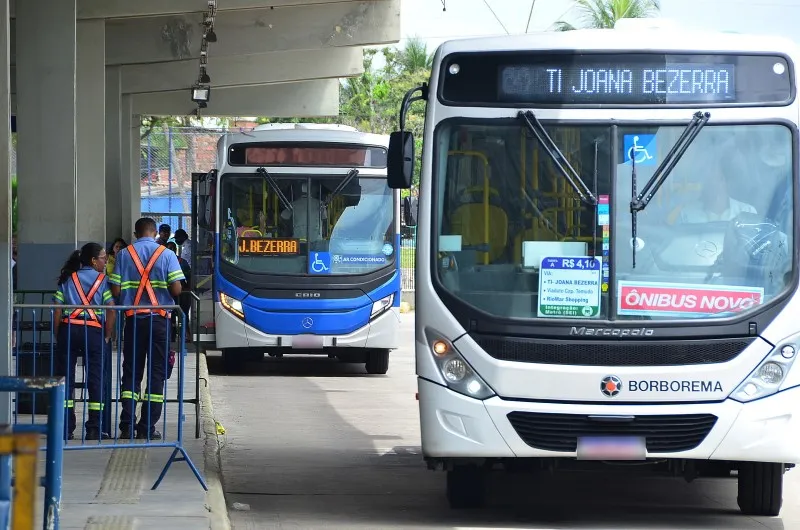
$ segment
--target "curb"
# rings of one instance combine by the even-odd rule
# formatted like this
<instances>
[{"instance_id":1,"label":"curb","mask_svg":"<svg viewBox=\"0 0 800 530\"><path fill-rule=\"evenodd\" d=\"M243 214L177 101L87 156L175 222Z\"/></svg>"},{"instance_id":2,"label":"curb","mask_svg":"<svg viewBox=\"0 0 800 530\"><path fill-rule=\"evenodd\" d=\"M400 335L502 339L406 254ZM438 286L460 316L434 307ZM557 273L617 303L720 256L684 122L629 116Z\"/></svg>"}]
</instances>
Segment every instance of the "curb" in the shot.
<instances>
[{"instance_id":1,"label":"curb","mask_svg":"<svg viewBox=\"0 0 800 530\"><path fill-rule=\"evenodd\" d=\"M207 365L206 354L198 352L200 369L199 377L206 383L200 385L201 399L201 422L205 437L204 450L204 464L205 478L209 489L206 495L206 508L209 512L211 530L230 530L231 526L222 484L221 463L219 452L219 443L217 437L210 390L210 379Z\"/></svg>"}]
</instances>

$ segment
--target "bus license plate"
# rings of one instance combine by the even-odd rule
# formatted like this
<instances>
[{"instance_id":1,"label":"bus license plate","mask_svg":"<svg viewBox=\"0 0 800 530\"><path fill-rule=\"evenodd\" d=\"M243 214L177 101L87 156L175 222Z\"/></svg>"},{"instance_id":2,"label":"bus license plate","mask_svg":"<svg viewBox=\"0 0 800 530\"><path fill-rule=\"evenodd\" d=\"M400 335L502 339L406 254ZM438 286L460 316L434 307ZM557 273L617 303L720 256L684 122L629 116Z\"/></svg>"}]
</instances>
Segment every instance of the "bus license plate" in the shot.
<instances>
[{"instance_id":1,"label":"bus license plate","mask_svg":"<svg viewBox=\"0 0 800 530\"><path fill-rule=\"evenodd\" d=\"M292 348L299 349L322 349L324 345L323 337L316 335L298 335L292 338Z\"/></svg>"},{"instance_id":2,"label":"bus license plate","mask_svg":"<svg viewBox=\"0 0 800 530\"><path fill-rule=\"evenodd\" d=\"M646 460L646 447L645 438L641 437L579 437L577 445L577 456L578 460L621 460L625 461L636 460Z\"/></svg>"}]
</instances>

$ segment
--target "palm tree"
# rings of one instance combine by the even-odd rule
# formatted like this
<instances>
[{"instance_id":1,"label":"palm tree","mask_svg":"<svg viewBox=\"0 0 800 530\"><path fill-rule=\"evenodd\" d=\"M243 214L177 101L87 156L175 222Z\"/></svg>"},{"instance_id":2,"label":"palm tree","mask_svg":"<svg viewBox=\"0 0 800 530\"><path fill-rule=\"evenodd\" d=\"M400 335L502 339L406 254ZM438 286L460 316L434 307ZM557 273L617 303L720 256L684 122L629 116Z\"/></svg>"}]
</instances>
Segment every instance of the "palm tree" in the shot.
<instances>
[{"instance_id":1,"label":"palm tree","mask_svg":"<svg viewBox=\"0 0 800 530\"><path fill-rule=\"evenodd\" d=\"M432 67L434 54L428 52L426 41L416 36L408 39L405 45L401 50L397 50L394 59L395 66L398 74L406 74L416 72L420 70L430 70Z\"/></svg>"},{"instance_id":2,"label":"palm tree","mask_svg":"<svg viewBox=\"0 0 800 530\"><path fill-rule=\"evenodd\" d=\"M660 0L576 0L576 5L583 28L600 29L612 29L618 20L625 18L646 18L656 15L660 9ZM578 29L569 22L560 20L555 23L555 31L570 31Z\"/></svg>"}]
</instances>

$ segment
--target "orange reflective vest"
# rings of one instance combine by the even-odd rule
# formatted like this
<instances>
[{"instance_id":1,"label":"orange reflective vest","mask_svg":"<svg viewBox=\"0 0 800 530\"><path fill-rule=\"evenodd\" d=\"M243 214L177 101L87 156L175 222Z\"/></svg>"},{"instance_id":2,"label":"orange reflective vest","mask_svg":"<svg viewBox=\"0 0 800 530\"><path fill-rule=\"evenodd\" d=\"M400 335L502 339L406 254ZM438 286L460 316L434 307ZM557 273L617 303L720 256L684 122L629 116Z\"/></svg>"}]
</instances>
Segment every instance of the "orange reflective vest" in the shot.
<instances>
[{"instance_id":1,"label":"orange reflective vest","mask_svg":"<svg viewBox=\"0 0 800 530\"><path fill-rule=\"evenodd\" d=\"M157 306L159 304L150 280L150 272L166 247L161 245L156 249L148 262L146 267L142 265L142 262L134 246L132 245L127 247L134 263L141 277L140 282L134 300L133 305L139 305L143 294L146 290L151 306ZM130 309L125 312L125 316L132 316L135 314L147 314L154 313L164 317L168 317L168 311L161 309Z\"/></svg>"},{"instance_id":2,"label":"orange reflective vest","mask_svg":"<svg viewBox=\"0 0 800 530\"><path fill-rule=\"evenodd\" d=\"M99 274L87 295L83 289L77 272L74 272L71 277L77 293L81 300L81 303L87 306L91 305L90 301L96 293L105 277L105 274ZM101 328L102 325L94 310L90 309L85 310L88 315L89 318L78 318L80 314L84 311L83 309L74 309L69 316L62 319L62 323L77 324Z\"/></svg>"}]
</instances>

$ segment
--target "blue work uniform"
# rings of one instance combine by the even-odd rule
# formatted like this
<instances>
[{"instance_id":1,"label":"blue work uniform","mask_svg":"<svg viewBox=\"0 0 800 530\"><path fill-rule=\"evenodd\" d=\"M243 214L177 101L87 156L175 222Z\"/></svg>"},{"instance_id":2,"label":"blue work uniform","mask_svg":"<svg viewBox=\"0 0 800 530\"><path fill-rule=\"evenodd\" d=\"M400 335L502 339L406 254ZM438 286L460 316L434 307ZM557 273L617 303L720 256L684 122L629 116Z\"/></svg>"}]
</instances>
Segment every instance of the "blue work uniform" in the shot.
<instances>
[{"instance_id":1,"label":"blue work uniform","mask_svg":"<svg viewBox=\"0 0 800 530\"><path fill-rule=\"evenodd\" d=\"M62 312L62 318L59 324L55 364L56 374L66 378L67 384L65 403L65 429L67 438L73 438L76 425L76 417L74 409L74 394L77 357L84 354L85 376L89 396L88 407L88 419L85 424L87 439L99 439L101 434L110 432L110 414L104 418L102 413L106 406L110 407L110 393L108 389L111 375L111 346L104 341L105 312L101 309L82 309L65 307ZM84 266L60 284L53 297L53 303L64 305L108 305L113 303L107 277L91 267Z\"/></svg>"},{"instance_id":2,"label":"blue work uniform","mask_svg":"<svg viewBox=\"0 0 800 530\"><path fill-rule=\"evenodd\" d=\"M108 282L120 286L119 304L123 306L152 306L147 308L124 310L125 317L121 395L122 410L120 420L121 435L126 438L161 439L161 434L154 428L161 416L164 399L164 385L167 378L169 343L169 311L156 307L175 304L167 286L185 278L175 254L156 242L154 238L141 238L118 252L114 270ZM141 382L144 375L145 359L148 367L147 390L140 396ZM140 399L148 405L142 407L138 424L135 415L136 402Z\"/></svg>"}]
</instances>

